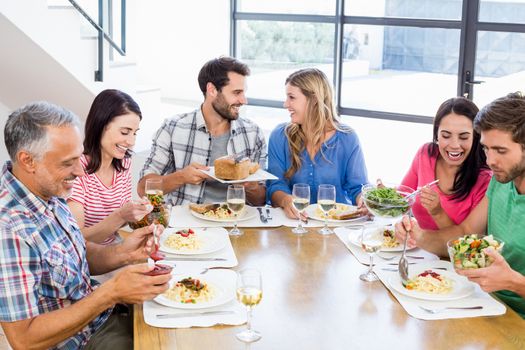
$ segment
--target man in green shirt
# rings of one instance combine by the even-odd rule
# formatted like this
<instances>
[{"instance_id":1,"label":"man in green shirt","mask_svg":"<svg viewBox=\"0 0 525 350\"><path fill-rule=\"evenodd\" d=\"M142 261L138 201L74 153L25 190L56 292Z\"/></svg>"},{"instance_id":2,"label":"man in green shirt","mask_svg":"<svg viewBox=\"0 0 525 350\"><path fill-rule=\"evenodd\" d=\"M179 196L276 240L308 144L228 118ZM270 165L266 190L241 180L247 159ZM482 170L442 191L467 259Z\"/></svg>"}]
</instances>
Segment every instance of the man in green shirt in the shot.
<instances>
[{"instance_id":1,"label":"man in green shirt","mask_svg":"<svg viewBox=\"0 0 525 350\"><path fill-rule=\"evenodd\" d=\"M485 268L457 271L479 285L485 292L493 292L509 306L525 318L525 97L519 93L514 93L498 99L487 105L479 112L474 121L474 126L481 135L481 141L487 157L487 163L494 173L484 198L463 222L438 231L422 231L415 220L409 221L408 216L396 225L396 233L399 240L403 240L409 231L408 246L417 246L443 256L447 256L446 241L472 233L487 233L506 243L501 255L492 249L487 249L485 253L494 258L494 264Z\"/></svg>"}]
</instances>

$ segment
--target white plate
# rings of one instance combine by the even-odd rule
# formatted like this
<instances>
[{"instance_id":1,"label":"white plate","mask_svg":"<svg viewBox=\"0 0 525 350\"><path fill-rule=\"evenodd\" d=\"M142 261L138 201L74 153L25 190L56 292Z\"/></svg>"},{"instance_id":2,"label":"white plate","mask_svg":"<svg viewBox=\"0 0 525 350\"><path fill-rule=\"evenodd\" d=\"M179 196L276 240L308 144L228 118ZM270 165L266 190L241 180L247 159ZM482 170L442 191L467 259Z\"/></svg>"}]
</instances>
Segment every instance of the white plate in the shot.
<instances>
[{"instance_id":1,"label":"white plate","mask_svg":"<svg viewBox=\"0 0 525 350\"><path fill-rule=\"evenodd\" d=\"M444 301L460 299L468 296L474 292L474 284L466 278L451 271L433 270L435 272L452 280L453 284L452 291L445 294L434 294L411 290L406 289L402 284L399 274L396 273L389 278L388 282L394 290L404 295L414 298L433 301ZM415 267L410 267L409 270L410 278L414 277L426 270L432 270L431 268Z\"/></svg>"},{"instance_id":2,"label":"white plate","mask_svg":"<svg viewBox=\"0 0 525 350\"><path fill-rule=\"evenodd\" d=\"M199 309L215 307L226 303L235 298L236 278L236 274L234 271L222 269L223 270L210 270L204 275L194 274L190 273L173 275L170 281L170 288L178 281L189 277L196 278L210 285L215 290L215 294L213 298L206 302L191 304L182 303L174 301L161 294L154 298L154 301L162 305L179 309Z\"/></svg>"},{"instance_id":3,"label":"white plate","mask_svg":"<svg viewBox=\"0 0 525 350\"><path fill-rule=\"evenodd\" d=\"M315 220L322 221L324 222L325 219L321 217L317 214L317 210L318 206L317 204L310 204L305 210L309 217ZM334 223L339 223L350 222L362 219L363 215L358 217L345 220L329 219L327 219L327 222ZM358 208L355 206L346 204L338 203L336 204L339 205L344 205L348 206L348 210L355 210Z\"/></svg>"},{"instance_id":4,"label":"white plate","mask_svg":"<svg viewBox=\"0 0 525 350\"><path fill-rule=\"evenodd\" d=\"M358 237L358 232L361 232L358 230L351 230L351 232L348 236L349 242L356 246L361 248L360 237ZM382 247L380 251L385 252L402 252L403 250L403 246L404 245L400 244L396 247L392 247L388 248L386 247ZM417 247L408 247L408 245L406 251L414 249ZM377 229L383 230L387 228L388 227L381 227ZM368 226L370 227L366 227L366 229L373 229L373 226ZM388 226L389 229L392 229L392 226Z\"/></svg>"},{"instance_id":5,"label":"white plate","mask_svg":"<svg viewBox=\"0 0 525 350\"><path fill-rule=\"evenodd\" d=\"M166 228L160 238L160 246L159 250L163 252L181 255L192 255L205 254L215 252L222 249L226 245L226 241L227 237L220 233L196 228L191 230L195 232L194 234L200 242L200 248L195 250L180 250L166 246L165 242L169 236L176 233L180 229Z\"/></svg>"},{"instance_id":6,"label":"white plate","mask_svg":"<svg viewBox=\"0 0 525 350\"><path fill-rule=\"evenodd\" d=\"M272 174L261 169L258 169L255 173L248 176L247 178L239 180L225 180L217 178L215 175L214 167L210 167L209 170L198 169L213 178L222 183L228 183L232 184L235 183L252 182L270 180L274 180L279 179Z\"/></svg>"},{"instance_id":7,"label":"white plate","mask_svg":"<svg viewBox=\"0 0 525 350\"><path fill-rule=\"evenodd\" d=\"M232 218L220 219L206 216L202 214L195 212L188 207L188 209L191 213L194 216L200 219L217 222L223 222L232 223L236 221L243 221L248 220L258 215L256 208L249 206L245 205L245 208L243 212L240 216L236 218Z\"/></svg>"}]
</instances>

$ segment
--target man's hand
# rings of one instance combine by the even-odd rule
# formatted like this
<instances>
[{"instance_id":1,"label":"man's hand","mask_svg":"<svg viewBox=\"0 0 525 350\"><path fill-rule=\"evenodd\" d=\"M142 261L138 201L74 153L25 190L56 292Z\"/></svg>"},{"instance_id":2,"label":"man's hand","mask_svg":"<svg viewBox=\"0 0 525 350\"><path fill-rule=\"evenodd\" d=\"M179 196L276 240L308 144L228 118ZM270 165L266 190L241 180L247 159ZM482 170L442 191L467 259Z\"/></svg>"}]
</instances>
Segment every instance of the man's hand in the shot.
<instances>
[{"instance_id":1,"label":"man's hand","mask_svg":"<svg viewBox=\"0 0 525 350\"><path fill-rule=\"evenodd\" d=\"M247 203L254 206L264 206L266 199L266 186L262 183L256 181L246 182L242 183L242 185L245 189Z\"/></svg>"},{"instance_id":2,"label":"man's hand","mask_svg":"<svg viewBox=\"0 0 525 350\"><path fill-rule=\"evenodd\" d=\"M154 266L150 266L146 263L143 264L131 265L124 268L120 271L112 278L99 288L108 288L114 303L119 303L138 304L151 299L164 292L169 288L168 283L171 278L171 274L166 274L154 276L149 276L145 274L154 269Z\"/></svg>"},{"instance_id":3,"label":"man's hand","mask_svg":"<svg viewBox=\"0 0 525 350\"><path fill-rule=\"evenodd\" d=\"M422 238L422 232L417 222L414 218L410 219L405 215L400 222L395 225L395 235L397 240L402 243L404 242L407 235L409 235L407 243L407 247L410 248L416 247L418 244L418 240Z\"/></svg>"},{"instance_id":4,"label":"man's hand","mask_svg":"<svg viewBox=\"0 0 525 350\"><path fill-rule=\"evenodd\" d=\"M121 217L124 222L133 222L138 221L144 217L147 214L153 210L153 207L147 199L143 197L142 199L129 201L123 204L123 206L119 209L119 213Z\"/></svg>"},{"instance_id":5,"label":"man's hand","mask_svg":"<svg viewBox=\"0 0 525 350\"><path fill-rule=\"evenodd\" d=\"M135 230L126 238L120 246L120 252L125 254L129 257L126 259L128 263L133 261L142 260L148 258L154 250L154 242L153 235L155 223L151 225ZM157 225L157 240L160 236L164 229L162 225Z\"/></svg>"},{"instance_id":6,"label":"man's hand","mask_svg":"<svg viewBox=\"0 0 525 350\"><path fill-rule=\"evenodd\" d=\"M489 257L494 258L494 262L488 267L476 269L456 269L457 273L466 277L471 281L480 285L481 289L488 293L503 290L513 290L513 282L519 280L521 275L510 267L501 254L491 247L484 249L484 251Z\"/></svg>"},{"instance_id":7,"label":"man's hand","mask_svg":"<svg viewBox=\"0 0 525 350\"><path fill-rule=\"evenodd\" d=\"M178 172L181 180L184 184L190 184L197 185L203 182L203 181L212 178L199 170L209 170L209 167L198 163L192 163Z\"/></svg>"},{"instance_id":8,"label":"man's hand","mask_svg":"<svg viewBox=\"0 0 525 350\"><path fill-rule=\"evenodd\" d=\"M441 214L443 210L440 201L439 194L431 188L423 187L419 195L420 199L421 205L428 211L430 215L435 216Z\"/></svg>"}]
</instances>

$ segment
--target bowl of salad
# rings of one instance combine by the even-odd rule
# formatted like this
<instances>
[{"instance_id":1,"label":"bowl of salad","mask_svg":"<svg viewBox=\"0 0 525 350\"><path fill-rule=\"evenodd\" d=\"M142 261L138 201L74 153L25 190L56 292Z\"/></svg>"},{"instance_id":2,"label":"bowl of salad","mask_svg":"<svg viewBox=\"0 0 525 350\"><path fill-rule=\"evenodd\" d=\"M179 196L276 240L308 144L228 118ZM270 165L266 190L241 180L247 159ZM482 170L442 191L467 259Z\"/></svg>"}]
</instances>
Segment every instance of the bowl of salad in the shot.
<instances>
[{"instance_id":1,"label":"bowl of salad","mask_svg":"<svg viewBox=\"0 0 525 350\"><path fill-rule=\"evenodd\" d=\"M447 248L452 263L456 269L474 269L488 267L493 263L493 259L484 252L484 249L491 247L501 253L504 243L494 238L490 235L478 237L478 234L469 234L457 239L451 240L447 242Z\"/></svg>"},{"instance_id":2,"label":"bowl of salad","mask_svg":"<svg viewBox=\"0 0 525 350\"><path fill-rule=\"evenodd\" d=\"M363 202L371 213L377 217L396 219L407 213L414 201L414 196L409 196L414 190L408 186L400 185L383 185L382 183L377 186L368 184L362 186L362 194Z\"/></svg>"}]
</instances>

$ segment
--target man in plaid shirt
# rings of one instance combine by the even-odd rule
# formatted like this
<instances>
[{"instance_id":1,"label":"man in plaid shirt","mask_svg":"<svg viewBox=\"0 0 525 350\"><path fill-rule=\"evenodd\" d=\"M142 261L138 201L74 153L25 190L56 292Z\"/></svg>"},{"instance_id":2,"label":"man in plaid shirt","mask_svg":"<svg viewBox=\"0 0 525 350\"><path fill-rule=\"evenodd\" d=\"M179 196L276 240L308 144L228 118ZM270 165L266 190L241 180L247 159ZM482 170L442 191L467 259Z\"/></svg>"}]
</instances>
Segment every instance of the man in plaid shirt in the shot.
<instances>
[{"instance_id":1,"label":"man in plaid shirt","mask_svg":"<svg viewBox=\"0 0 525 350\"><path fill-rule=\"evenodd\" d=\"M168 201L175 206L186 203L221 202L226 200L226 185L214 180L199 170L208 168L214 163L215 159L225 155L243 155L260 164L261 168L266 168L267 151L265 139L261 129L254 123L249 120L239 117L239 108L248 102L245 96L245 78L251 73L246 65L231 57L221 57L207 62L200 71L198 78L199 85L204 97L204 101L200 108L190 113L180 115L165 121L154 137L151 151L142 171L138 188L141 195L145 192L145 180L149 178L162 178L164 192ZM263 205L265 201L265 185L255 182L245 182L245 186L247 202L253 205Z\"/></svg>"},{"instance_id":2,"label":"man in plaid shirt","mask_svg":"<svg viewBox=\"0 0 525 350\"><path fill-rule=\"evenodd\" d=\"M132 348L132 329L114 310L116 303L137 303L154 297L167 289L170 276L146 276L152 269L147 263L124 268L106 283L99 285L90 279L91 274L102 274L120 267L133 261L146 258L152 250L152 226L137 230L120 244L107 246L85 241L64 199L71 191L75 178L83 174L80 158L82 151L82 141L77 119L71 112L45 102L38 102L26 106L12 113L7 120L4 132L6 146L11 159L4 164L0 177L0 323L10 344L17 349L31 347L61 349L106 348L111 341L111 350Z\"/></svg>"}]
</instances>

